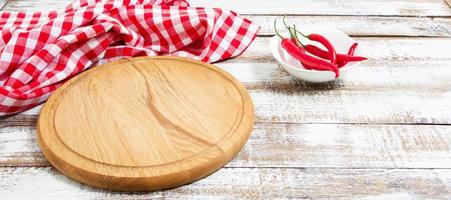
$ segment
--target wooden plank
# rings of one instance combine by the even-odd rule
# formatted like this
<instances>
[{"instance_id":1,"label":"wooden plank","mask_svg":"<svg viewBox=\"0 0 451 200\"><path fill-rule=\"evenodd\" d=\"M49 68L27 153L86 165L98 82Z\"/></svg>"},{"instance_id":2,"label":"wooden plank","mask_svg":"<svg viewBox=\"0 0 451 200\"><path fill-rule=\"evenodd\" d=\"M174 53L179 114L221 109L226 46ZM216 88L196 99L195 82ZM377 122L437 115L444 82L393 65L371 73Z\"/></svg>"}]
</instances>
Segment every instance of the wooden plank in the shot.
<instances>
[{"instance_id":1,"label":"wooden plank","mask_svg":"<svg viewBox=\"0 0 451 200\"><path fill-rule=\"evenodd\" d=\"M233 161L226 166L231 167L286 167L363 168L451 168L451 126L403 125L348 125L326 124L281 124L257 123L251 136L245 147ZM26 124L10 123L10 126L0 128L0 166L16 167L21 166L49 166L42 154L37 143L34 123Z\"/></svg>"},{"instance_id":2,"label":"wooden plank","mask_svg":"<svg viewBox=\"0 0 451 200\"><path fill-rule=\"evenodd\" d=\"M283 0L274 1L270 0L249 0L245 1L235 0L218 0L214 1L206 0L190 0L192 6L216 7L233 10L242 14L275 14L279 15L283 14L294 15L344 15L399 16L451 16L451 11L443 0L399 0L395 1L379 0L305 0L301 1Z\"/></svg>"},{"instance_id":3,"label":"wooden plank","mask_svg":"<svg viewBox=\"0 0 451 200\"><path fill-rule=\"evenodd\" d=\"M438 18L434 19L430 18L400 17L378 17L346 16L290 16L286 19L291 23L296 23L298 27L307 26L318 25L318 24L338 27L347 33L354 36L367 36L371 35L376 36L428 36L447 37L451 36L451 19L447 18ZM32 1L12 1L2 10L7 11L35 11L40 10L45 11L63 8L71 2L69 1L34 0ZM273 28L274 16L258 16L250 15L249 18L262 27L259 35L274 35Z\"/></svg>"},{"instance_id":4,"label":"wooden plank","mask_svg":"<svg viewBox=\"0 0 451 200\"><path fill-rule=\"evenodd\" d=\"M447 124L451 123L451 108L449 90L451 86L451 69L449 60L371 60L354 69L349 76L339 81L320 84L311 84L295 80L286 72L273 63L219 63L220 66L243 82L253 98L258 122L297 123L388 123L392 124L405 123L426 123L430 124L439 123ZM2 121L16 122L17 121L31 120L21 115L10 117L4 117ZM39 114L39 108L27 113L34 115Z\"/></svg>"},{"instance_id":5,"label":"wooden plank","mask_svg":"<svg viewBox=\"0 0 451 200\"><path fill-rule=\"evenodd\" d=\"M351 16L290 16L286 19L291 23L296 23L298 27L306 26L319 25L318 24L338 27L347 33L354 36L366 36L370 35L385 36L432 36L447 37L451 36L451 19L447 18L437 18L438 20L430 18L400 17L373 17ZM71 1L47 1L41 0L39 1L14 1L3 10L16 11L27 11L61 9ZM259 16L249 15L251 16L246 16L262 27L259 35L274 35L273 28L273 24L274 16Z\"/></svg>"},{"instance_id":6,"label":"wooden plank","mask_svg":"<svg viewBox=\"0 0 451 200\"><path fill-rule=\"evenodd\" d=\"M0 9L1 11L3 7L7 4L8 0L0 0Z\"/></svg>"},{"instance_id":7,"label":"wooden plank","mask_svg":"<svg viewBox=\"0 0 451 200\"><path fill-rule=\"evenodd\" d=\"M442 27L447 27L451 26L451 20L448 19L450 18L436 18L435 17L434 22L441 25L438 25ZM451 29L447 28L448 30L449 33L451 30ZM451 7L450 8L451 10Z\"/></svg>"},{"instance_id":8,"label":"wooden plank","mask_svg":"<svg viewBox=\"0 0 451 200\"><path fill-rule=\"evenodd\" d=\"M73 0L24 0L9 0L9 3L1 10L4 11L11 11L15 12L24 11L30 12L31 11L49 11L53 10L62 9L66 6L70 4Z\"/></svg>"},{"instance_id":9,"label":"wooden plank","mask_svg":"<svg viewBox=\"0 0 451 200\"><path fill-rule=\"evenodd\" d=\"M279 15L283 14L296 15L351 15L366 16L370 15L375 16L451 16L451 11L445 2L440 0L431 0L427 1L421 0L400 0L396 1L374 0L321 0L323 1L311 0L298 1L284 0L275 1L269 0L249 0L245 1L235 0L219 0L215 1L203 0L190 0L192 6L213 7L217 7L226 9L230 9L242 14L275 14ZM61 0L57 1L51 0L12 0L5 9L11 11L27 11L48 10L59 9L69 4L72 0Z\"/></svg>"},{"instance_id":10,"label":"wooden plank","mask_svg":"<svg viewBox=\"0 0 451 200\"><path fill-rule=\"evenodd\" d=\"M448 7L449 5L451 9L451 0L444 0L448 5Z\"/></svg>"},{"instance_id":11,"label":"wooden plank","mask_svg":"<svg viewBox=\"0 0 451 200\"><path fill-rule=\"evenodd\" d=\"M401 89L407 91L418 91L423 92L429 90L436 90L439 92L446 92L450 82L451 65L450 60L415 60L369 60L354 68L348 76L343 77L338 81L319 84L313 84L295 80L294 77L289 74L284 70L275 62L259 63L250 62L246 63L232 62L217 63L216 65L230 73L239 80L250 90L256 89L261 90L266 89L270 91L277 92L277 88L283 89L287 89L291 88L306 92L310 92L320 90L324 91L328 89L341 90L392 90Z\"/></svg>"},{"instance_id":12,"label":"wooden plank","mask_svg":"<svg viewBox=\"0 0 451 200\"><path fill-rule=\"evenodd\" d=\"M451 169L435 169L417 170L395 169L391 170L381 169L278 169L227 168L222 169L202 180L175 189L148 193L127 193L113 192L92 188L75 182L65 177L51 168L0 168L0 193L7 199L20 197L20 199L147 199L151 198L164 199L272 199L284 199L288 198L299 199L323 198L331 199L451 199Z\"/></svg>"},{"instance_id":13,"label":"wooden plank","mask_svg":"<svg viewBox=\"0 0 451 200\"><path fill-rule=\"evenodd\" d=\"M296 26L301 28L307 26L329 26L336 27L352 36L422 36L445 37L451 36L451 18L434 18L398 17L373 17L351 16L289 16L285 18L289 24L296 24ZM278 16L245 16L261 26L259 34L263 36L270 35L274 35L273 23L275 18L279 19L281 22L282 17ZM280 22L279 30L283 30Z\"/></svg>"},{"instance_id":14,"label":"wooden plank","mask_svg":"<svg viewBox=\"0 0 451 200\"><path fill-rule=\"evenodd\" d=\"M449 124L451 120L451 113L447 111L451 109L449 90L451 86L451 77L443 72L450 70L448 61L443 62L427 62L423 64L414 62L409 63L416 67L408 68L403 61L398 65L392 62L380 63L366 67L362 66L355 69L348 78L344 78L340 81L323 84L311 84L294 80L282 70L269 70L272 77L284 77L287 82L278 82L271 79L255 84L247 85L256 108L257 121L264 122L309 123L433 123L444 123ZM255 64L254 68L255 74L262 74L258 67L262 69L263 65ZM444 70L434 71L434 63Z\"/></svg>"},{"instance_id":15,"label":"wooden plank","mask_svg":"<svg viewBox=\"0 0 451 200\"><path fill-rule=\"evenodd\" d=\"M360 37L355 38L360 44L359 48L361 48L365 55L371 59L384 60L421 60L444 59L451 59L451 38L411 38L389 37ZM236 59L227 60L227 62L274 62L268 43L269 44L270 37L257 37L253 43L249 47L241 56Z\"/></svg>"}]
</instances>

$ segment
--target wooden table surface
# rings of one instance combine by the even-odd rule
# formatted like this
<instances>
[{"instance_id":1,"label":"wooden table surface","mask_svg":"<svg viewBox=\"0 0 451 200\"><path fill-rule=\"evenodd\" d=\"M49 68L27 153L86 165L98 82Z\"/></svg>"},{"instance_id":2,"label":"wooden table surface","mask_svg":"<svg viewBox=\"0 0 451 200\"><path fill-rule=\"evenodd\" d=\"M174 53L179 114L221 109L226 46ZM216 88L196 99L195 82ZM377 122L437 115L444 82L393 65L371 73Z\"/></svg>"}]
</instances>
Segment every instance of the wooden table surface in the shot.
<instances>
[{"instance_id":1,"label":"wooden table surface","mask_svg":"<svg viewBox=\"0 0 451 200\"><path fill-rule=\"evenodd\" d=\"M203 180L175 189L150 193L122 193L100 190L74 182L52 168L43 156L36 141L35 128L37 109L21 114L0 119L0 197L19 197L57 199L67 198L82 199L146 199L150 198L171 199L220 199L325 198L352 199L356 198L377 199L381 198L400 199L451 199L451 0L245 0L191 0L192 5L199 6L228 8L247 16L262 27L260 34L244 54L236 58L218 64L243 82L250 93L256 107L256 124L251 137L239 155L222 169ZM369 61L355 69L351 76L335 82L323 84L310 84L295 80L276 64L268 48L269 37L275 34L271 28L274 17L284 15L297 26L326 24L336 26L354 37L367 48ZM1 10L8 11L41 11L64 8L71 0L10 0Z\"/></svg>"}]
</instances>

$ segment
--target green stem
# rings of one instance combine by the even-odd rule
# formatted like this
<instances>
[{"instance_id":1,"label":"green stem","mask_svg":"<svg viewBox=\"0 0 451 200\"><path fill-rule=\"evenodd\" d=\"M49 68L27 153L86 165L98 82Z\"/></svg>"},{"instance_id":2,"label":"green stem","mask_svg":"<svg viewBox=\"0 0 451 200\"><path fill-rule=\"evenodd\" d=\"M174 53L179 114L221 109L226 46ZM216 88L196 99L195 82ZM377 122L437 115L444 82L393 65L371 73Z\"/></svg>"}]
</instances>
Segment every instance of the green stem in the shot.
<instances>
[{"instance_id":1,"label":"green stem","mask_svg":"<svg viewBox=\"0 0 451 200\"><path fill-rule=\"evenodd\" d=\"M301 45L303 47L305 47L305 45L303 45L301 41L299 39L297 33L300 31L297 30L295 25L293 25L294 31L294 37L297 43ZM302 33L301 34L302 36Z\"/></svg>"},{"instance_id":2,"label":"green stem","mask_svg":"<svg viewBox=\"0 0 451 200\"><path fill-rule=\"evenodd\" d=\"M288 31L290 35L290 38L293 38L294 37L294 33L291 31L292 27L288 26L285 19L286 17L285 15L282 20L283 20L283 23L285 27Z\"/></svg>"},{"instance_id":3,"label":"green stem","mask_svg":"<svg viewBox=\"0 0 451 200\"><path fill-rule=\"evenodd\" d=\"M290 28L287 24L285 18L286 20L286 16L283 16L283 20L282 18L284 26L290 31L290 33L292 32L289 30Z\"/></svg>"},{"instance_id":4,"label":"green stem","mask_svg":"<svg viewBox=\"0 0 451 200\"><path fill-rule=\"evenodd\" d=\"M300 31L296 29L295 31L300 34L302 34L300 35L306 38L309 39L309 36L304 34Z\"/></svg>"},{"instance_id":5,"label":"green stem","mask_svg":"<svg viewBox=\"0 0 451 200\"><path fill-rule=\"evenodd\" d=\"M306 38L310 38L308 36L304 34L300 31L295 28L295 32L299 33L300 35ZM286 14L283 18L283 22L286 28L289 29L288 25L287 24L285 18L286 18Z\"/></svg>"},{"instance_id":6,"label":"green stem","mask_svg":"<svg viewBox=\"0 0 451 200\"><path fill-rule=\"evenodd\" d=\"M277 22L277 18L275 18L274 23L274 28L276 35L280 37L282 40L283 38L283 36L279 33L277 29L277 24L276 26Z\"/></svg>"}]
</instances>

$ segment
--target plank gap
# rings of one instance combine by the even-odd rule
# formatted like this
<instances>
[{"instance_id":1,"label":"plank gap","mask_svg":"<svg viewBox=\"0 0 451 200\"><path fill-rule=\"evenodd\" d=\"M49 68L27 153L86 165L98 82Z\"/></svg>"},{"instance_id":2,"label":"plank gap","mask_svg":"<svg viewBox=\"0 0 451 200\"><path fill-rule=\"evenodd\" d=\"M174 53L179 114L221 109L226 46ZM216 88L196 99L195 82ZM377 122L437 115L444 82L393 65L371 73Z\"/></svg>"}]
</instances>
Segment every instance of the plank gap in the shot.
<instances>
[{"instance_id":1,"label":"plank gap","mask_svg":"<svg viewBox=\"0 0 451 200\"><path fill-rule=\"evenodd\" d=\"M396 126L402 125L417 126L450 126L451 123L421 122L407 122L403 123L397 122L356 122L300 122L278 121L272 121L262 120L257 117L255 124L269 124L292 125L373 125ZM40 115L31 115L15 114L17 115L8 116L0 118L0 127L13 126L18 127L22 127L35 126L37 119Z\"/></svg>"},{"instance_id":2,"label":"plank gap","mask_svg":"<svg viewBox=\"0 0 451 200\"><path fill-rule=\"evenodd\" d=\"M451 10L451 0L444 0L445 2L449 7Z\"/></svg>"},{"instance_id":3,"label":"plank gap","mask_svg":"<svg viewBox=\"0 0 451 200\"><path fill-rule=\"evenodd\" d=\"M398 18L430 18L428 19L437 18L451 18L451 15L438 15L440 16L434 15L393 15L383 14L365 15L335 14L314 14L310 13L306 14L294 14L296 13L282 14L262 13L251 14L245 13L241 13L243 14L237 13L243 16L263 16L280 17L284 16L291 17L377 17Z\"/></svg>"},{"instance_id":4,"label":"plank gap","mask_svg":"<svg viewBox=\"0 0 451 200\"><path fill-rule=\"evenodd\" d=\"M444 168L424 167L415 167L411 168L403 167L320 167L322 166L316 167L294 167L272 166L265 167L259 166L247 166L243 167L237 166L225 166L219 169L297 169L302 170L315 169L334 170L332 169L347 170L451 170L451 166L450 168ZM51 168L56 171L57 171L57 169L49 164L47 165L28 165L30 166L24 165L16 166L0 165L0 172L2 168L5 169L20 169L37 168L35 169L44 168ZM58 173L62 175L62 173L58 171Z\"/></svg>"}]
</instances>

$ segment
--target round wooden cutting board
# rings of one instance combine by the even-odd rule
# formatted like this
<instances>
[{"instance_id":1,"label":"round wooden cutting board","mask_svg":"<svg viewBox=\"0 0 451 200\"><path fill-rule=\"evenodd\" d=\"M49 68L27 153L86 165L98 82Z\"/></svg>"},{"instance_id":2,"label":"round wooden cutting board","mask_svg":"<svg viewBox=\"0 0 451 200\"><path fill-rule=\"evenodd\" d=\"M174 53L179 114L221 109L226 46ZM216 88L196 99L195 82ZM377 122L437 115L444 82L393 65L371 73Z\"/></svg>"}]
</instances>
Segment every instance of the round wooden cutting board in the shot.
<instances>
[{"instance_id":1,"label":"round wooden cutting board","mask_svg":"<svg viewBox=\"0 0 451 200\"><path fill-rule=\"evenodd\" d=\"M253 104L245 88L232 76L220 69L209 64L182 58L161 56L163 57L143 57L123 60L98 66L79 75L67 82L51 96L41 111L37 125L39 143L45 156L53 166L69 177L86 184L101 188L123 191L149 191L170 188L189 183L209 175L230 161L241 149L252 131L254 116Z\"/></svg>"}]
</instances>

